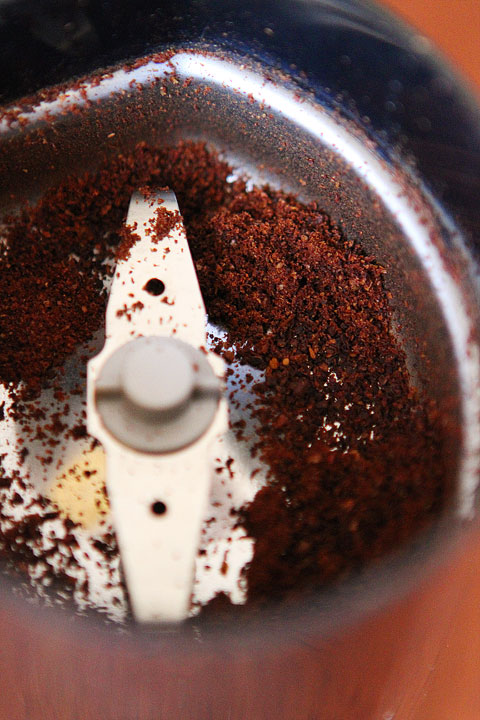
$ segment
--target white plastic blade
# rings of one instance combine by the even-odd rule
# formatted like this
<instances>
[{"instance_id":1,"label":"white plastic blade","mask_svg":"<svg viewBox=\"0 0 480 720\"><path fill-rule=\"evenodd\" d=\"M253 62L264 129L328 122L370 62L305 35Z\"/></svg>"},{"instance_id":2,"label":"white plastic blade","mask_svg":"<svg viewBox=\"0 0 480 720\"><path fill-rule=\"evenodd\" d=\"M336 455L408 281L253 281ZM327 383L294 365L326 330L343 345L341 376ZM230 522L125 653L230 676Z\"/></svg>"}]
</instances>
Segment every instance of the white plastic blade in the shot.
<instances>
[{"instance_id":1,"label":"white plastic blade","mask_svg":"<svg viewBox=\"0 0 480 720\"><path fill-rule=\"evenodd\" d=\"M209 447L212 437L211 433L207 439L203 438L197 443L180 452L164 456L148 456L117 447L107 446L107 485L119 547L133 614L137 621L147 623L180 621L188 617L194 576L194 566L200 540L201 529L207 505L212 471L209 453ZM214 435L225 429L219 417Z\"/></svg>"},{"instance_id":2,"label":"white plastic blade","mask_svg":"<svg viewBox=\"0 0 480 720\"><path fill-rule=\"evenodd\" d=\"M190 605L195 561L213 472L210 449L211 443L227 429L228 419L225 397L221 397L209 428L194 442L174 452L143 452L128 445L129 435L124 433L121 441L108 430L101 417L96 399L96 384L106 367L112 367L112 356L121 357L125 345L141 335L171 337L187 343L208 360L214 374L208 382L213 385L196 391L214 392L215 375L223 388L225 367L221 358L205 351L206 333L205 309L181 218L169 235L155 243L148 231L159 204L170 211L179 211L174 194L162 192L147 199L137 193L132 198L126 222L140 238L130 249L129 257L117 263L106 315L106 341L102 352L88 363L87 394L87 422L89 432L102 442L106 453L106 481L121 558L134 617L141 622L177 622L187 617ZM165 290L157 296L144 289L152 278L164 284ZM158 417L151 424L152 434L163 430L162 419ZM126 423L135 422L135 413L124 412Z\"/></svg>"},{"instance_id":3,"label":"white plastic blade","mask_svg":"<svg viewBox=\"0 0 480 720\"><path fill-rule=\"evenodd\" d=\"M126 223L140 239L131 247L128 258L117 263L110 293L106 316L106 331L107 345L117 347L134 338L143 335L172 335L196 347L205 346L205 322L206 312L181 217L178 223L168 235L157 240L150 233L157 208L164 208L170 212L178 212L179 208L173 191L162 191L146 198L138 192L132 196ZM165 290L159 295L152 295L145 288L152 279L164 284Z\"/></svg>"}]
</instances>

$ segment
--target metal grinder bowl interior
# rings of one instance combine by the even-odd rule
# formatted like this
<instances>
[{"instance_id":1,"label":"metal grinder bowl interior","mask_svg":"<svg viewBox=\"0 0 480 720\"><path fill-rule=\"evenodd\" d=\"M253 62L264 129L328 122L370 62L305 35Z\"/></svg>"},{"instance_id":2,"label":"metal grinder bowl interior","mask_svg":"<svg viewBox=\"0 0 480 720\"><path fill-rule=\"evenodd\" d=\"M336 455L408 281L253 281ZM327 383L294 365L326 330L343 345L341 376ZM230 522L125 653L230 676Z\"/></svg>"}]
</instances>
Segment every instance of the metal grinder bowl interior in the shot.
<instances>
[{"instance_id":1,"label":"metal grinder bowl interior","mask_svg":"<svg viewBox=\"0 0 480 720\"><path fill-rule=\"evenodd\" d=\"M413 381L438 401L452 431L449 443L449 502L437 524L400 553L369 570L359 580L299 601L297 606L280 609L229 627L228 634L240 627L243 637L265 637L265 628L305 627L328 629L402 591L420 573L437 561L444 544L456 536L457 529L475 515L478 420L478 297L474 280L475 240L469 181L474 172L466 145L478 142L478 130L462 93L456 93L450 72L435 62L402 28L390 28L383 14L366 5L358 16L353 2L337 9L319 4L314 47L326 43L315 64L294 41L283 50L290 63L288 74L279 67L278 58L291 9L280 3L275 21L268 22L259 10L250 31L244 16L240 26L256 45L255 53L246 53L226 30L221 44L195 41L194 20L187 14L182 32L190 31L189 42L178 42L169 64L159 61L116 73L91 86L91 102L73 113L74 95L48 107L37 103L27 112L28 124L2 125L0 164L1 207L9 208L12 194L29 201L68 174L94 168L105 158L127 150L141 139L153 144L173 143L180 139L201 139L219 150L241 172L246 172L257 184L268 183L318 202L346 232L363 239L365 249L387 269L385 283L391 293L397 334L406 351ZM374 83L367 74L379 49L390 62L388 79L380 69ZM294 3L298 11L292 31L311 35L302 3ZM180 81L162 95L160 81L173 65ZM439 124L447 102L455 122ZM326 28L334 22L344 44L327 34ZM354 16L357 25L352 31L345 19ZM312 75L297 75L296 68L305 68ZM209 629L217 636L215 621L208 620ZM334 59L325 64L325 46ZM120 58L127 45L114 49ZM363 82L365 90L361 94L354 89ZM446 147L442 165L437 155ZM229 20L220 16L218 28ZM45 110L53 111L47 124ZM365 54L356 66L360 50Z\"/></svg>"}]
</instances>

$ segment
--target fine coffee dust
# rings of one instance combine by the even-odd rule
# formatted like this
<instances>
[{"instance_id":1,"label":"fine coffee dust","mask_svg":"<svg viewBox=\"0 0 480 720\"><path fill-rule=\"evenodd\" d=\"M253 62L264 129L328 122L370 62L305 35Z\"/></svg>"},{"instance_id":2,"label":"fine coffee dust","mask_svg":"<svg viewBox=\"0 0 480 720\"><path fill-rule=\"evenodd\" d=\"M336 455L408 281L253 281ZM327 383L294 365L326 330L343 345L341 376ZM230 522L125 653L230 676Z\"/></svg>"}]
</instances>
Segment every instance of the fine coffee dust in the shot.
<instances>
[{"instance_id":1,"label":"fine coffee dust","mask_svg":"<svg viewBox=\"0 0 480 720\"><path fill-rule=\"evenodd\" d=\"M227 341L215 347L231 365L246 364L264 371L261 383L248 376L256 398L251 407L259 432L253 452L270 467L269 481L248 506L239 509L238 519L255 541L254 556L245 570L249 601L278 598L300 589L323 585L385 553L408 539L440 511L447 491L442 451L442 431L436 408L410 385L405 355L393 335L388 295L383 284L384 270L362 250L355 238L346 238L316 204L304 205L292 196L265 187L248 190L244 181L228 182L231 168L200 143L181 143L172 148L153 149L140 144L132 154L120 156L95 174L72 178L46 193L37 205L24 208L19 216L7 218L0 260L0 380L8 386L12 407L6 411L25 422L42 424L46 419L35 416L35 400L43 387L54 386L68 356L103 326L106 301L105 278L111 271L111 258L129 253L123 225L131 194L140 187L173 187L177 196L210 320L226 329ZM12 520L8 532L0 532L0 552L27 573L55 576L76 587L77 598L89 580L75 570L75 526L68 520L61 540L53 537L47 551L40 535L44 515L51 519L56 508L41 498L42 508L31 521ZM110 586L120 583L114 536L109 533L96 546L105 563L112 564ZM12 504L21 481L2 473L3 503ZM47 559L62 544L69 561L52 566ZM64 431L85 434L82 426Z\"/></svg>"}]
</instances>

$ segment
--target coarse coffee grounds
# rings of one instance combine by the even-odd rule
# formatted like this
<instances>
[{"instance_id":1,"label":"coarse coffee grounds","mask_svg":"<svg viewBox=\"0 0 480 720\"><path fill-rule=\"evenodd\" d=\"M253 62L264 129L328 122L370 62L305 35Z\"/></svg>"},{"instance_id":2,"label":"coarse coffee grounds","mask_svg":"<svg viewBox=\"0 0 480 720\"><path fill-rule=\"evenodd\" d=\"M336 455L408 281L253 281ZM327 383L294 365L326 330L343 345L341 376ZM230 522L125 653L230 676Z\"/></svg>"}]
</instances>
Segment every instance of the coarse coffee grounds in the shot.
<instances>
[{"instance_id":1,"label":"coarse coffee grounds","mask_svg":"<svg viewBox=\"0 0 480 720\"><path fill-rule=\"evenodd\" d=\"M239 509L238 520L255 540L255 554L245 570L249 601L276 598L305 588L323 585L385 553L412 536L441 509L446 490L442 452L442 428L435 407L410 385L405 356L392 332L390 303L382 281L384 270L367 256L354 238L345 238L316 204L305 205L289 195L267 188L248 189L244 181L227 182L231 168L200 143L181 143L172 148L151 149L142 144L132 154L120 156L94 174L71 178L45 194L37 205L24 208L19 216L6 219L1 258L0 379L9 386L13 406L6 411L41 426L45 417L35 417L34 399L47 384L55 387L56 378L70 354L103 325L106 299L104 281L111 271L113 257L128 252L123 224L132 192L141 187L172 187L177 195L209 317L227 331L227 340L216 347L229 363L250 365L264 373L260 382L248 377L256 398L250 409L259 432L253 451L269 467L269 481L248 506ZM35 532L26 544L16 542L26 523L13 519L8 535L0 532L0 548L31 574L33 564L43 563L42 572L85 585L89 579L47 563L47 552L37 539L42 522L35 520ZM112 535L95 546L108 564L116 554ZM61 540L52 537L49 551L75 537L70 523ZM10 479L4 476L1 486L11 490ZM75 553L70 553L68 564L75 566ZM3 502L16 502L11 492Z\"/></svg>"},{"instance_id":2,"label":"coarse coffee grounds","mask_svg":"<svg viewBox=\"0 0 480 720\"><path fill-rule=\"evenodd\" d=\"M5 383L22 383L22 395L36 395L53 370L60 367L77 346L92 336L94 330L103 325L106 300L102 279L106 271L105 262L115 251L124 236L123 225L131 193L146 185L175 187L186 220L200 212L200 218L222 202L227 192L226 178L230 168L201 148L190 144L171 151L161 150L150 152L145 148L138 148L138 157L120 157L93 178L89 175L73 178L46 193L35 207L23 209L19 217L6 217L0 265L3 281L0 288L0 338L3 344L0 359L0 380Z\"/></svg>"},{"instance_id":3,"label":"coarse coffee grounds","mask_svg":"<svg viewBox=\"0 0 480 720\"><path fill-rule=\"evenodd\" d=\"M226 327L239 359L266 370L265 381L256 385L259 403L254 412L259 421L258 451L271 469L271 482L241 514L249 532L255 539L255 555L247 570L249 597L271 598L312 583L322 585L347 570L379 556L406 539L440 509L444 495L444 465L441 460L441 434L434 406L423 401L410 385L404 354L391 333L391 312L382 281L383 270L350 239L346 239L315 204L306 207L293 198L271 190L254 188L251 192L241 190L211 218L193 245L200 281L210 316Z\"/></svg>"}]
</instances>

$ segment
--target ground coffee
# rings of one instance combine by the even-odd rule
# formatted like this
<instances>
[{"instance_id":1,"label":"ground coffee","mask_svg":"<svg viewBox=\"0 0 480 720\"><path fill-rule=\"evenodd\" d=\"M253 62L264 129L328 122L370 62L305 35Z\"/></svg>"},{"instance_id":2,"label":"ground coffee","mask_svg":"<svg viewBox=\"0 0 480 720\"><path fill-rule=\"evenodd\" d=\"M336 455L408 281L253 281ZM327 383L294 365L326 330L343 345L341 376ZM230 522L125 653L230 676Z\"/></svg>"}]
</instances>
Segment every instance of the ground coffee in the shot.
<instances>
[{"instance_id":1,"label":"ground coffee","mask_svg":"<svg viewBox=\"0 0 480 720\"><path fill-rule=\"evenodd\" d=\"M269 481L250 505L239 509L238 518L255 540L255 554L245 571L250 602L275 598L324 584L384 554L413 535L440 511L446 495L441 425L436 408L411 386L404 354L392 332L390 301L383 285L383 270L353 238L346 238L317 205L304 205L293 197L268 188L247 189L244 181L227 182L232 169L201 143L180 143L176 147L153 149L143 145L93 174L71 178L48 192L36 206L24 208L19 216L7 218L0 260L0 380L7 385L14 404L9 412L26 422L46 423L44 417L35 417L35 399L43 387L54 384L68 356L103 324L106 299L104 283L113 256L128 253L123 225L132 192L141 187L172 187L176 192L210 319L226 328L228 341L215 347L229 363L248 364L265 372L261 382L253 382L256 399L250 409L259 430L254 452L270 467ZM73 525L68 520L61 545L69 560L56 568L48 564L40 539L42 524L59 514L46 500L0 535L0 552L28 573L41 562L44 573L72 584L89 583L67 570L75 563ZM97 543L107 561L117 554L113 535ZM14 478L3 473L1 484L7 489ZM84 435L84 425L69 430Z\"/></svg>"}]
</instances>

